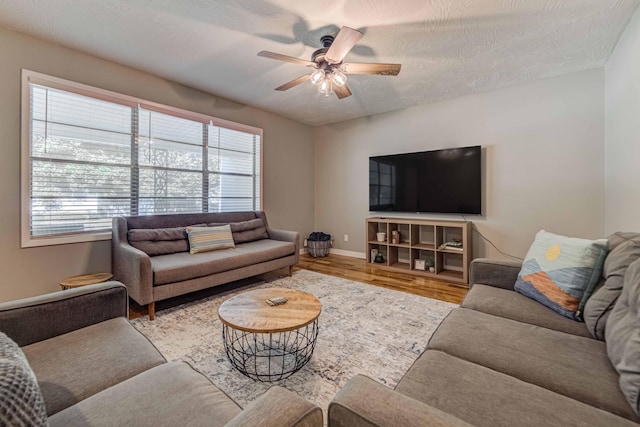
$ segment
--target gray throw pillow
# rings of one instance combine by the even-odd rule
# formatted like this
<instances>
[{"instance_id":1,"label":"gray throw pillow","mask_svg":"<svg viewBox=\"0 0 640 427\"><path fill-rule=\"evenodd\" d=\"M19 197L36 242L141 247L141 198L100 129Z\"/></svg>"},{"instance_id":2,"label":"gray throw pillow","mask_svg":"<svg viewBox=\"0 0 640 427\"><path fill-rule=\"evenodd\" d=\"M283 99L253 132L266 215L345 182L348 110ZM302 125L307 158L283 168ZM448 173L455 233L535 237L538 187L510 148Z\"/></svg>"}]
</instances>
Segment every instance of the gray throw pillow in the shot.
<instances>
[{"instance_id":1,"label":"gray throw pillow","mask_svg":"<svg viewBox=\"0 0 640 427\"><path fill-rule=\"evenodd\" d=\"M583 315L585 324L595 339L605 340L605 328L611 311L622 291L624 276L630 264L640 257L640 233L618 232L608 236L609 253L605 261L603 269L603 279L586 303Z\"/></svg>"},{"instance_id":2,"label":"gray throw pillow","mask_svg":"<svg viewBox=\"0 0 640 427\"><path fill-rule=\"evenodd\" d=\"M634 411L639 415L640 405L640 303L640 258L631 264L625 274L622 292L609 317L606 330L606 342L608 357L620 376L619 382L622 391Z\"/></svg>"},{"instance_id":3,"label":"gray throw pillow","mask_svg":"<svg viewBox=\"0 0 640 427\"><path fill-rule=\"evenodd\" d=\"M131 246L143 251L148 255L152 256L176 253L181 252L185 252L189 250L186 232L184 227L176 227L174 228L142 229L132 229L128 231L128 240Z\"/></svg>"},{"instance_id":4,"label":"gray throw pillow","mask_svg":"<svg viewBox=\"0 0 640 427\"><path fill-rule=\"evenodd\" d=\"M269 238L266 228L262 219L258 218L251 220L232 223L230 224L234 240L236 244L249 242Z\"/></svg>"},{"instance_id":5,"label":"gray throw pillow","mask_svg":"<svg viewBox=\"0 0 640 427\"><path fill-rule=\"evenodd\" d=\"M35 375L30 367L24 354L18 345L5 334L0 331L0 426L47 426L48 422L44 400Z\"/></svg>"},{"instance_id":6,"label":"gray throw pillow","mask_svg":"<svg viewBox=\"0 0 640 427\"><path fill-rule=\"evenodd\" d=\"M231 228L233 239L235 244L245 243L269 238L264 222L260 217L255 219L238 222L232 222L228 224ZM208 223L208 227L216 226L227 225L220 223Z\"/></svg>"}]
</instances>

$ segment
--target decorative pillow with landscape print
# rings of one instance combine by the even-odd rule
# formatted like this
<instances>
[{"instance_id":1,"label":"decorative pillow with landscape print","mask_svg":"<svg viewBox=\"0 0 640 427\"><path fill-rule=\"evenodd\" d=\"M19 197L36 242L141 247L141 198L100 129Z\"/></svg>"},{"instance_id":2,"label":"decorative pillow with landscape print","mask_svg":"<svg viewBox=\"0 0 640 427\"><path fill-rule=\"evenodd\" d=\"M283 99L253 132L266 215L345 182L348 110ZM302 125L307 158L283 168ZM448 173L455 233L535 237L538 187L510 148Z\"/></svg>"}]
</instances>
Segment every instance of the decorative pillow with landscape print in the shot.
<instances>
[{"instance_id":1,"label":"decorative pillow with landscape print","mask_svg":"<svg viewBox=\"0 0 640 427\"><path fill-rule=\"evenodd\" d=\"M591 294L601 275L603 264L608 251L607 239L591 240L561 236L541 230L536 235L535 239L526 256L515 286L516 291L541 303L564 316L576 320L581 320L581 313L587 300Z\"/></svg>"}]
</instances>

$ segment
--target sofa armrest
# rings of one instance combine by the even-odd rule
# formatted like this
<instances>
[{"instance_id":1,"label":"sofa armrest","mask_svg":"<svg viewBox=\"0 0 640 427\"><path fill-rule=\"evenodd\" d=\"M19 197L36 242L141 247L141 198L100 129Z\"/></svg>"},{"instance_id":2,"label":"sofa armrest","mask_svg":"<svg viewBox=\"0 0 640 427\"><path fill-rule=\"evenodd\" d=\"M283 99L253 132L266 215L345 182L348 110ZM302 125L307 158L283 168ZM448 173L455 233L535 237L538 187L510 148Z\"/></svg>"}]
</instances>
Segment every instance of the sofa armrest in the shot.
<instances>
[{"instance_id":1,"label":"sofa armrest","mask_svg":"<svg viewBox=\"0 0 640 427\"><path fill-rule=\"evenodd\" d=\"M397 392L363 375L356 375L336 394L328 409L328 425L332 427L362 427L405 426L409 427L438 426L470 426L466 422L431 406Z\"/></svg>"},{"instance_id":2,"label":"sofa armrest","mask_svg":"<svg viewBox=\"0 0 640 427\"><path fill-rule=\"evenodd\" d=\"M270 239L282 241L286 241L291 242L299 246L299 233L294 231L280 230L278 229L268 228L267 231Z\"/></svg>"},{"instance_id":3,"label":"sofa armrest","mask_svg":"<svg viewBox=\"0 0 640 427\"><path fill-rule=\"evenodd\" d=\"M513 290L519 273L523 263L513 261L482 258L477 258L472 261L470 265L470 285L478 284L482 284L510 290Z\"/></svg>"},{"instance_id":4,"label":"sofa armrest","mask_svg":"<svg viewBox=\"0 0 640 427\"><path fill-rule=\"evenodd\" d=\"M285 241L294 243L296 256L299 254L300 246L300 240L299 233L294 231L290 231L268 228L267 227L267 231L269 238L274 240Z\"/></svg>"},{"instance_id":5,"label":"sofa armrest","mask_svg":"<svg viewBox=\"0 0 640 427\"><path fill-rule=\"evenodd\" d=\"M268 427L285 427L289 426L302 427L323 427L323 416L322 411L318 406L314 405L298 396L294 393L278 386L272 387L260 397L247 406L244 410L224 426L227 427L255 426Z\"/></svg>"},{"instance_id":6,"label":"sofa armrest","mask_svg":"<svg viewBox=\"0 0 640 427\"><path fill-rule=\"evenodd\" d=\"M115 280L122 282L127 287L129 295L138 303L142 305L150 304L154 301L153 296L153 277L150 257L144 252L132 246L128 243L126 219L119 217L113 218L112 237L112 271Z\"/></svg>"},{"instance_id":7,"label":"sofa armrest","mask_svg":"<svg viewBox=\"0 0 640 427\"><path fill-rule=\"evenodd\" d=\"M113 318L122 317L128 317L128 300L126 288L119 282L112 281L53 293L7 302L0 304L0 329L20 345L23 346L60 335Z\"/></svg>"}]
</instances>

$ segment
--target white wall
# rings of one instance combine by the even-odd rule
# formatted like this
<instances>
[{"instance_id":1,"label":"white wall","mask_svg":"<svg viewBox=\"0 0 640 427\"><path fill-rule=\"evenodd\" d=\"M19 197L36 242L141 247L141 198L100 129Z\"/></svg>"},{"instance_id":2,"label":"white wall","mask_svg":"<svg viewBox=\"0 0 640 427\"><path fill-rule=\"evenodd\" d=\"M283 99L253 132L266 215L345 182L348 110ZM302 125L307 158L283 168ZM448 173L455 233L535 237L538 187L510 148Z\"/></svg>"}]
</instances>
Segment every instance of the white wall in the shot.
<instances>
[{"instance_id":1,"label":"white wall","mask_svg":"<svg viewBox=\"0 0 640 427\"><path fill-rule=\"evenodd\" d=\"M483 217L469 217L481 232L503 251L520 257L524 256L536 232L541 229L576 237L595 238L604 236L604 76L601 68L442 102L335 124L314 129L315 161L315 228L332 234L335 238L335 249L364 253L364 221L370 214L368 210L368 156L482 144L484 148ZM474 256L499 257L498 253L474 234ZM343 242L343 234L349 234L349 242ZM446 218L462 219L454 215Z\"/></svg>"},{"instance_id":2,"label":"white wall","mask_svg":"<svg viewBox=\"0 0 640 427\"><path fill-rule=\"evenodd\" d=\"M606 203L605 228L606 233L618 231L633 231L640 232L640 30L640 9L638 9L620 39L605 68L606 105L605 160Z\"/></svg>"},{"instance_id":3,"label":"white wall","mask_svg":"<svg viewBox=\"0 0 640 427\"><path fill-rule=\"evenodd\" d=\"M298 231L305 236L313 230L313 145L311 128L291 120L199 91L120 65L0 28L0 150L0 272L0 302L59 290L58 282L68 276L93 272L110 271L110 241L23 249L20 248L20 107L21 68L27 69L133 96L246 124L264 129L264 208L271 226Z\"/></svg>"}]
</instances>

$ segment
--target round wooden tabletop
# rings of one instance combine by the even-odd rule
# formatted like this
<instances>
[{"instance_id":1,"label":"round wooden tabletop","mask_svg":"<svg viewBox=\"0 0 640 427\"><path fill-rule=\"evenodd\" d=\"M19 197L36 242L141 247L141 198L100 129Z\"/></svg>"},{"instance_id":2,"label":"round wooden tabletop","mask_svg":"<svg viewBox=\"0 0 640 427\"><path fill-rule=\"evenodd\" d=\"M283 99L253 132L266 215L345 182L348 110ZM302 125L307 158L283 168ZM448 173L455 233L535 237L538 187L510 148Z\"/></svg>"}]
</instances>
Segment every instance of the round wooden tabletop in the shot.
<instances>
[{"instance_id":1,"label":"round wooden tabletop","mask_svg":"<svg viewBox=\"0 0 640 427\"><path fill-rule=\"evenodd\" d=\"M233 297L222 303L218 310L219 319L231 328L252 333L277 333L295 330L303 327L311 323L318 318L321 312L321 303L316 297L303 291L281 288L267 288L248 291ZM265 300L284 296L288 300L285 304L273 306L268 305Z\"/></svg>"},{"instance_id":2,"label":"round wooden tabletop","mask_svg":"<svg viewBox=\"0 0 640 427\"><path fill-rule=\"evenodd\" d=\"M60 286L64 289L73 288L84 286L92 284L101 283L109 280L114 276L110 273L97 273L93 274L89 274L70 277L63 280L59 282Z\"/></svg>"}]
</instances>

